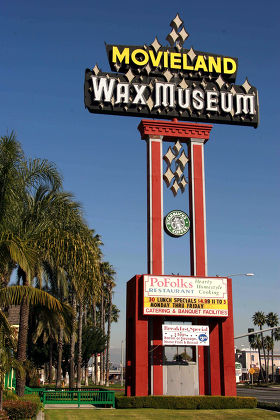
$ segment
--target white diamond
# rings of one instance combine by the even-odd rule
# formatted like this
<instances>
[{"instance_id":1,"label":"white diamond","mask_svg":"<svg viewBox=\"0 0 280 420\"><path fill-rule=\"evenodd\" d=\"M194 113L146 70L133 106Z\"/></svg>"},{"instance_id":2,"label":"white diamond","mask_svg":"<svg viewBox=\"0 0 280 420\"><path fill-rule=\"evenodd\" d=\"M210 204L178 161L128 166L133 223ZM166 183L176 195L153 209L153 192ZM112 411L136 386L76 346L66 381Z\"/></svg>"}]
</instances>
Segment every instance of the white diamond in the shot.
<instances>
[{"instance_id":1,"label":"white diamond","mask_svg":"<svg viewBox=\"0 0 280 420\"><path fill-rule=\"evenodd\" d=\"M180 17L178 13L177 13L176 17L171 21L170 26L176 29L177 31L178 29L183 23L183 22Z\"/></svg>"},{"instance_id":2,"label":"white diamond","mask_svg":"<svg viewBox=\"0 0 280 420\"><path fill-rule=\"evenodd\" d=\"M145 68L146 69L148 76L151 71L151 68L149 64L147 64Z\"/></svg>"},{"instance_id":3,"label":"white diamond","mask_svg":"<svg viewBox=\"0 0 280 420\"><path fill-rule=\"evenodd\" d=\"M117 72L120 68L120 65L116 63L115 62L114 67L116 70Z\"/></svg>"},{"instance_id":4,"label":"white diamond","mask_svg":"<svg viewBox=\"0 0 280 420\"><path fill-rule=\"evenodd\" d=\"M155 39L151 45L154 49L156 52L160 49L161 45L158 40L156 36Z\"/></svg>"},{"instance_id":5,"label":"white diamond","mask_svg":"<svg viewBox=\"0 0 280 420\"><path fill-rule=\"evenodd\" d=\"M244 89L247 94L251 88L252 87L248 81L247 77L245 81L242 85L242 86Z\"/></svg>"},{"instance_id":6,"label":"white diamond","mask_svg":"<svg viewBox=\"0 0 280 420\"><path fill-rule=\"evenodd\" d=\"M134 78L135 76L131 70L130 68L127 73L125 75L128 81L131 82Z\"/></svg>"},{"instance_id":7,"label":"white diamond","mask_svg":"<svg viewBox=\"0 0 280 420\"><path fill-rule=\"evenodd\" d=\"M173 151L174 151L176 156L177 156L182 147L178 139L177 141L173 147Z\"/></svg>"},{"instance_id":8,"label":"white diamond","mask_svg":"<svg viewBox=\"0 0 280 420\"><path fill-rule=\"evenodd\" d=\"M230 90L230 91L234 96L236 93L236 92L233 86Z\"/></svg>"},{"instance_id":9,"label":"white diamond","mask_svg":"<svg viewBox=\"0 0 280 420\"><path fill-rule=\"evenodd\" d=\"M177 181L175 180L171 188L172 191L174 196L178 195L177 194L177 192L179 188Z\"/></svg>"},{"instance_id":10,"label":"white diamond","mask_svg":"<svg viewBox=\"0 0 280 420\"><path fill-rule=\"evenodd\" d=\"M188 158L185 154L184 150L183 150L180 156L176 161L176 164L177 162L180 166L183 171L186 165L189 160Z\"/></svg>"},{"instance_id":11,"label":"white diamond","mask_svg":"<svg viewBox=\"0 0 280 420\"><path fill-rule=\"evenodd\" d=\"M92 70L95 75L99 75L97 74L101 71L100 70L97 64L96 64L93 69L94 70Z\"/></svg>"},{"instance_id":12,"label":"white diamond","mask_svg":"<svg viewBox=\"0 0 280 420\"><path fill-rule=\"evenodd\" d=\"M183 173L179 165L178 166L176 169L175 173L175 177L177 180L178 181L182 175Z\"/></svg>"},{"instance_id":13,"label":"white diamond","mask_svg":"<svg viewBox=\"0 0 280 420\"><path fill-rule=\"evenodd\" d=\"M167 170L163 176L163 178L167 186L168 189L169 187L171 182L174 177L174 175L170 168L169 169L169 166Z\"/></svg>"},{"instance_id":14,"label":"white diamond","mask_svg":"<svg viewBox=\"0 0 280 420\"><path fill-rule=\"evenodd\" d=\"M169 82L173 76L171 72L167 69L163 74L166 78L167 81Z\"/></svg>"},{"instance_id":15,"label":"white diamond","mask_svg":"<svg viewBox=\"0 0 280 420\"><path fill-rule=\"evenodd\" d=\"M177 33L174 29L174 27L172 30L166 38L166 40L171 44L169 45L173 46L175 42L178 38L179 37Z\"/></svg>"},{"instance_id":16,"label":"white diamond","mask_svg":"<svg viewBox=\"0 0 280 420\"><path fill-rule=\"evenodd\" d=\"M184 78L179 85L181 87L184 89L188 88L188 84L186 82Z\"/></svg>"},{"instance_id":17,"label":"white diamond","mask_svg":"<svg viewBox=\"0 0 280 420\"><path fill-rule=\"evenodd\" d=\"M190 58L191 60L192 62L193 60L196 56L196 55L192 47L191 48L187 54Z\"/></svg>"},{"instance_id":18,"label":"white diamond","mask_svg":"<svg viewBox=\"0 0 280 420\"><path fill-rule=\"evenodd\" d=\"M154 103L152 99L151 98L150 96L146 103L150 111L151 111L151 110L153 107Z\"/></svg>"},{"instance_id":19,"label":"white diamond","mask_svg":"<svg viewBox=\"0 0 280 420\"><path fill-rule=\"evenodd\" d=\"M189 35L186 31L184 27L183 27L181 31L179 33L180 38L182 39L182 43L184 43L186 39L187 39Z\"/></svg>"},{"instance_id":20,"label":"white diamond","mask_svg":"<svg viewBox=\"0 0 280 420\"><path fill-rule=\"evenodd\" d=\"M167 152L164 156L163 158L166 163L170 166L175 157L176 157L172 151L171 147L169 147Z\"/></svg>"},{"instance_id":21,"label":"white diamond","mask_svg":"<svg viewBox=\"0 0 280 420\"><path fill-rule=\"evenodd\" d=\"M201 81L201 85L202 85L204 89L206 88L207 84L205 81L205 79L203 79L202 83Z\"/></svg>"},{"instance_id":22,"label":"white diamond","mask_svg":"<svg viewBox=\"0 0 280 420\"><path fill-rule=\"evenodd\" d=\"M221 89L221 88L224 84L225 83L222 77L221 76L220 74L218 78L216 81L216 82L218 85L220 89Z\"/></svg>"},{"instance_id":23,"label":"white diamond","mask_svg":"<svg viewBox=\"0 0 280 420\"><path fill-rule=\"evenodd\" d=\"M182 194L185 190L185 188L187 184L187 182L184 176L184 174L179 184L180 190L181 188Z\"/></svg>"}]
</instances>

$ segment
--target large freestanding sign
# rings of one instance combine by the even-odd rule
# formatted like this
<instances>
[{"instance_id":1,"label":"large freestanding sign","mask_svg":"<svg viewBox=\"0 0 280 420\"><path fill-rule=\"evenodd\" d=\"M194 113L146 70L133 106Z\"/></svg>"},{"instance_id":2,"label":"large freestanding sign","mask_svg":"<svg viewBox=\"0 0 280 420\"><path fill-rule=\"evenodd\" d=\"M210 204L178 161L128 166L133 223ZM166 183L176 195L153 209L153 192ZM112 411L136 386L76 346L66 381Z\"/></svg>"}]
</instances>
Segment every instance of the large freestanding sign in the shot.
<instances>
[{"instance_id":1,"label":"large freestanding sign","mask_svg":"<svg viewBox=\"0 0 280 420\"><path fill-rule=\"evenodd\" d=\"M178 14L170 24L172 29L167 38L169 46L162 46L157 38L149 45L138 46L111 44L105 46L112 73L101 71L98 65L85 71L84 95L85 107L92 113L144 117L138 128L147 145L147 209L148 263L147 274L134 276L127 284L126 365L126 395L236 395L235 376L233 314L231 278L207 278L206 208L205 197L204 144L208 141L213 123L218 123L257 127L259 120L258 90L246 80L240 85L236 84L238 59L230 56L199 51L193 48L183 48L188 35ZM184 236L190 238L190 276L175 276L164 273L164 231L175 239ZM179 191L184 192L188 185L189 199L189 215L176 207L164 216L163 180L175 197ZM182 354L172 354L173 349L181 345L187 346ZM163 142L172 143L163 157ZM182 366L175 366L181 360L190 361ZM166 348L170 350L172 355L165 353ZM166 166L163 170L163 159Z\"/></svg>"},{"instance_id":2,"label":"large freestanding sign","mask_svg":"<svg viewBox=\"0 0 280 420\"><path fill-rule=\"evenodd\" d=\"M234 84L237 74L238 62L236 58L189 49L183 48L184 41L188 38L188 34L182 26L182 22L178 15L171 23L172 30L167 38L171 46L162 46L156 38L150 46L106 45L106 49L110 66L115 73L102 72L97 65L91 70L87 69L85 73L85 105L89 112L166 119L176 118L183 120L202 122L247 125L257 127L258 123L258 90L246 80L242 85Z\"/></svg>"}]
</instances>

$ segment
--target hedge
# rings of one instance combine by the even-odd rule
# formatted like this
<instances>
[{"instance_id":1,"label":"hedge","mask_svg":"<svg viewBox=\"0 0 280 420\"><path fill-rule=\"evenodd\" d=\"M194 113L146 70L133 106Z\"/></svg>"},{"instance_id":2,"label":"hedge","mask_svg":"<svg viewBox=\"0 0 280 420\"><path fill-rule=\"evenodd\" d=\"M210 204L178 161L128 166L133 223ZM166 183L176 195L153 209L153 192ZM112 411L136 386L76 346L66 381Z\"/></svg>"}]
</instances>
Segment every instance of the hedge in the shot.
<instances>
[{"instance_id":1,"label":"hedge","mask_svg":"<svg viewBox=\"0 0 280 420\"><path fill-rule=\"evenodd\" d=\"M42 404L39 397L36 395L26 395L17 399L18 400L6 399L3 403L3 408L11 420L12 419L25 419L35 417L41 408Z\"/></svg>"},{"instance_id":2,"label":"hedge","mask_svg":"<svg viewBox=\"0 0 280 420\"><path fill-rule=\"evenodd\" d=\"M257 399L252 397L235 397L213 396L152 396L134 397L116 396L116 408L120 409L133 408L178 409L228 409L257 408Z\"/></svg>"},{"instance_id":3,"label":"hedge","mask_svg":"<svg viewBox=\"0 0 280 420\"><path fill-rule=\"evenodd\" d=\"M259 408L270 410L276 411L280 412L280 403L272 402L266 402L258 401L257 406Z\"/></svg>"}]
</instances>

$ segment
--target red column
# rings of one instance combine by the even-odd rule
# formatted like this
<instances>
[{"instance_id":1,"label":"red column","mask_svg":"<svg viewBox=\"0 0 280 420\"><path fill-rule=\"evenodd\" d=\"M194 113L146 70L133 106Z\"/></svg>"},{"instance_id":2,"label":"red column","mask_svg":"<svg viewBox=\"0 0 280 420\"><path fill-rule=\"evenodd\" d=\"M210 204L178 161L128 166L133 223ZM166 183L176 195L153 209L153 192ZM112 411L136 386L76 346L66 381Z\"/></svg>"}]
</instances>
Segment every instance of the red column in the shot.
<instances>
[{"instance_id":1,"label":"red column","mask_svg":"<svg viewBox=\"0 0 280 420\"><path fill-rule=\"evenodd\" d=\"M149 136L147 140L147 173L148 177L147 182L147 189L148 197L147 196L148 215L148 274L163 274L164 270L163 266L164 262L163 255L163 196L162 173L162 141L160 136Z\"/></svg>"},{"instance_id":2,"label":"red column","mask_svg":"<svg viewBox=\"0 0 280 420\"><path fill-rule=\"evenodd\" d=\"M204 139L191 138L188 144L188 152L190 160L189 167L189 204L190 208L191 228L190 241L191 239L191 275L198 276L207 276L207 252L206 229L205 189L204 154ZM199 391L200 395L209 394L209 347L198 346L198 353L199 381ZM205 318L202 319L198 318L198 324L205 324Z\"/></svg>"},{"instance_id":3,"label":"red column","mask_svg":"<svg viewBox=\"0 0 280 420\"><path fill-rule=\"evenodd\" d=\"M162 173L162 140L160 136L149 136L147 140L147 169L148 179L147 178L148 189L148 274L163 274L164 270L163 231L163 196ZM156 395L162 395L163 391L163 380L162 357L163 348L162 347L162 327L163 317L150 317L150 351L152 351L151 382L151 394Z\"/></svg>"},{"instance_id":4,"label":"red column","mask_svg":"<svg viewBox=\"0 0 280 420\"><path fill-rule=\"evenodd\" d=\"M229 396L235 396L236 394L235 364L234 345L234 333L233 312L232 289L232 281L229 277L227 280L228 298L228 317L223 321L221 325L221 329L222 337L220 345L220 357L222 361L222 395Z\"/></svg>"}]
</instances>

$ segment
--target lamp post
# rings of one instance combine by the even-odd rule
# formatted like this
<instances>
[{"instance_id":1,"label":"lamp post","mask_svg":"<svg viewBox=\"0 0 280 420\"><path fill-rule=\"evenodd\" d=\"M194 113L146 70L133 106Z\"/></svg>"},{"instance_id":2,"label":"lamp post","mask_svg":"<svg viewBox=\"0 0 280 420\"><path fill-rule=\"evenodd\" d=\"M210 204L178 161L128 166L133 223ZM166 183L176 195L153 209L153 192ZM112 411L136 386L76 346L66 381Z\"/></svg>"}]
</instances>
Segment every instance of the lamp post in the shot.
<instances>
[{"instance_id":1,"label":"lamp post","mask_svg":"<svg viewBox=\"0 0 280 420\"><path fill-rule=\"evenodd\" d=\"M229 278L237 276L246 276L251 277L255 275L254 273L239 273L237 274L228 274L224 276L223 276L216 274L216 277L229 277Z\"/></svg>"}]
</instances>

